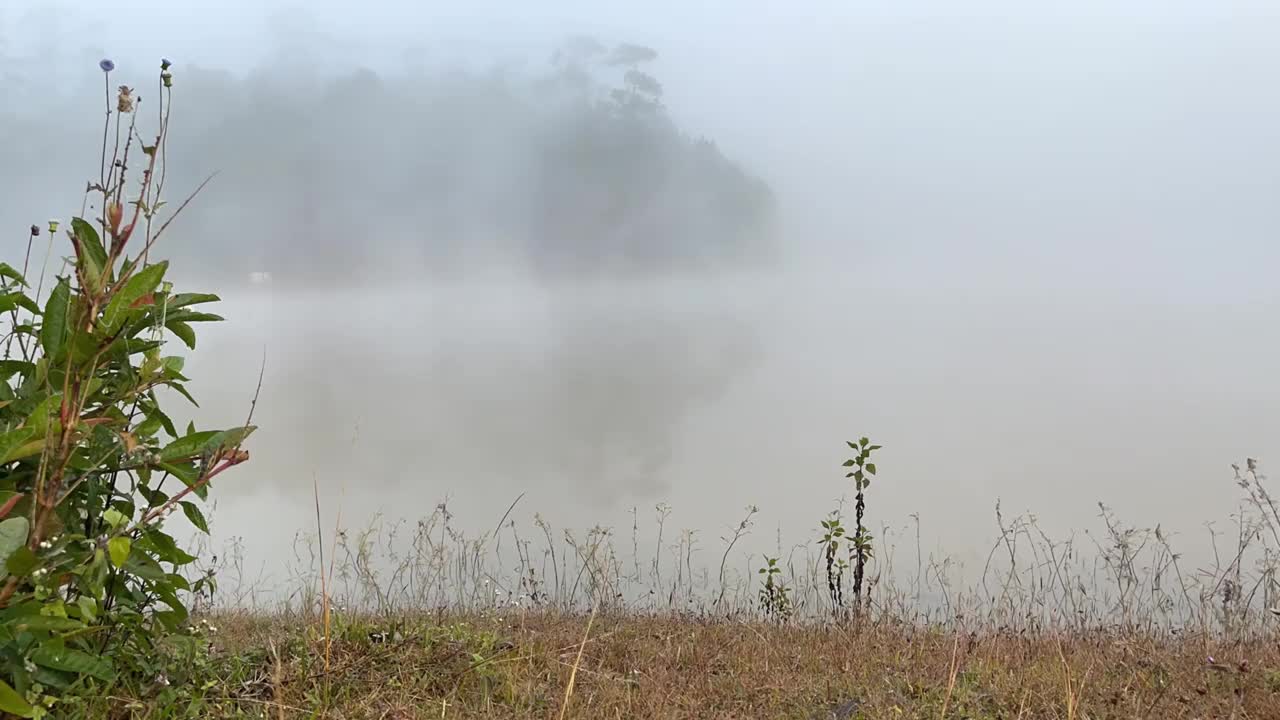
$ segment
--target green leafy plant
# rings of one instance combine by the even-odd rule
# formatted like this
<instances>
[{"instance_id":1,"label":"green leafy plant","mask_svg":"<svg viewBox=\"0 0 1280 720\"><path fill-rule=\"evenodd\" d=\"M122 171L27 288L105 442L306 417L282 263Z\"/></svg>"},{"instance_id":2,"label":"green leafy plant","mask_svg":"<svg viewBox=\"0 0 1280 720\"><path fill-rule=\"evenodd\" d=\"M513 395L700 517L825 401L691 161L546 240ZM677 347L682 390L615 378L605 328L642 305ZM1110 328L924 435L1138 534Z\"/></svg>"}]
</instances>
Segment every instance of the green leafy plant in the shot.
<instances>
[{"instance_id":1,"label":"green leafy plant","mask_svg":"<svg viewBox=\"0 0 1280 720\"><path fill-rule=\"evenodd\" d=\"M219 300L211 294L176 293L166 278L168 262L151 262L151 250L174 216L159 222L171 75L167 60L161 67L159 129L148 143L136 129L141 99L126 85L113 96L109 76L115 65L104 59L108 109L99 179L86 190L86 202L102 209L101 218L73 217L65 232L71 251L45 298L43 270L33 290L27 276L38 227L33 226L21 270L0 262L0 310L8 321L0 370L0 677L0 711L27 718L47 715L59 695L146 673L165 638L185 630L188 613L183 597L207 590L213 576L186 577L183 570L194 560L165 529L166 520L178 510L202 533L209 529L197 501L206 499L214 478L249 459L241 445L254 429L251 425L222 430L179 429L160 406L165 389L196 403L185 388L184 357L170 352L174 338L193 350L197 339L192 324L223 319L192 308ZM52 220L48 226L50 252L61 223ZM144 168L134 184L128 171L137 159ZM108 144L113 114L116 142Z\"/></svg>"},{"instance_id":2,"label":"green leafy plant","mask_svg":"<svg viewBox=\"0 0 1280 720\"><path fill-rule=\"evenodd\" d=\"M832 603L833 614L839 615L844 608L843 587L844 572L849 568L848 562L838 556L841 540L845 537L846 533L838 510L832 512L828 519L820 522L823 534L818 544L823 547L826 564L826 576L829 596Z\"/></svg>"},{"instance_id":3,"label":"green leafy plant","mask_svg":"<svg viewBox=\"0 0 1280 720\"><path fill-rule=\"evenodd\" d=\"M855 519L855 532L852 539L851 553L853 561L853 577L852 581L853 607L855 615L860 614L863 600L862 592L866 562L872 555L872 537L864 523L866 505L865 500L865 492L871 483L871 478L876 475L876 466L872 461L872 454L883 446L873 445L867 437L863 437L856 443L851 441L847 442L849 448L855 451L855 455L842 464L848 470L846 477L854 480L856 492Z\"/></svg>"},{"instance_id":4,"label":"green leafy plant","mask_svg":"<svg viewBox=\"0 0 1280 720\"><path fill-rule=\"evenodd\" d=\"M765 556L766 565L758 570L758 574L763 575L762 586L759 592L759 601L761 609L768 618L779 621L789 618L793 610L792 601L790 595L791 590L786 586L781 577L781 569L778 565L779 559Z\"/></svg>"}]
</instances>

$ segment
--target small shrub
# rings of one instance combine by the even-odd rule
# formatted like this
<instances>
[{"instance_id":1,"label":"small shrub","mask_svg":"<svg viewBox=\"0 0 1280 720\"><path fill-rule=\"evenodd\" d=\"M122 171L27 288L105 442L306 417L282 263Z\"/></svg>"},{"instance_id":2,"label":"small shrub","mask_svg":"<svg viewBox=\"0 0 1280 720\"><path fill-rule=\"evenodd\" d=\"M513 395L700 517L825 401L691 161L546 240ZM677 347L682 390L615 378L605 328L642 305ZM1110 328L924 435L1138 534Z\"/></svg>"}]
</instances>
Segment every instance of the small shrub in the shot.
<instances>
[{"instance_id":1,"label":"small shrub","mask_svg":"<svg viewBox=\"0 0 1280 720\"><path fill-rule=\"evenodd\" d=\"M758 574L764 575L762 586L759 592L759 600L761 608L766 617L778 621L785 620L790 617L793 608L790 596L791 591L784 583L781 578L781 570L778 566L778 558L765 557L766 565L758 570Z\"/></svg>"},{"instance_id":2,"label":"small shrub","mask_svg":"<svg viewBox=\"0 0 1280 720\"><path fill-rule=\"evenodd\" d=\"M870 485L872 476L876 475L876 466L871 460L872 454L883 446L872 445L868 437L863 437L856 443L851 441L846 444L858 454L844 462L844 467L850 469L845 477L854 479L856 491L855 520L855 533L852 539L853 575L852 587L853 595L853 607L855 615L861 613L862 603L862 592L866 561L872 556L872 536L864 525L865 505L865 491Z\"/></svg>"},{"instance_id":3,"label":"small shrub","mask_svg":"<svg viewBox=\"0 0 1280 720\"><path fill-rule=\"evenodd\" d=\"M30 250L41 230L33 225L22 270L0 263L0 309L9 321L0 369L0 557L4 577L0 585L0 711L23 717L46 716L58 696L137 678L156 683L156 659L165 653L166 639L184 630L188 614L183 595L208 590L212 576L188 578L182 570L196 559L181 549L163 525L178 510L198 529L208 531L197 501L206 499L212 479L249 458L240 446L253 429L250 425L221 431L178 428L161 407L160 390L167 389L190 400L182 355L166 353L174 337L194 350L194 323L222 319L193 307L218 300L215 295L177 293L165 279L168 263L151 261L152 246L171 221L158 222L171 75L167 61L162 64L160 128L148 143L136 129L140 99L125 85L112 98L110 76L115 65L103 60L108 102L100 178L86 192L103 213L98 219L72 218L65 232L71 249L66 274L54 276L48 296L42 299L43 270L32 291ZM131 193L128 173L135 160L144 167ZM50 252L61 222L48 223ZM114 117L115 144L107 143Z\"/></svg>"},{"instance_id":4,"label":"small shrub","mask_svg":"<svg viewBox=\"0 0 1280 720\"><path fill-rule=\"evenodd\" d=\"M820 522L823 534L818 544L823 548L826 566L826 577L829 597L831 601L833 614L839 616L844 608L843 585L844 573L849 567L848 562L838 556L841 541L845 536L846 532L838 511L833 511L827 520Z\"/></svg>"}]
</instances>

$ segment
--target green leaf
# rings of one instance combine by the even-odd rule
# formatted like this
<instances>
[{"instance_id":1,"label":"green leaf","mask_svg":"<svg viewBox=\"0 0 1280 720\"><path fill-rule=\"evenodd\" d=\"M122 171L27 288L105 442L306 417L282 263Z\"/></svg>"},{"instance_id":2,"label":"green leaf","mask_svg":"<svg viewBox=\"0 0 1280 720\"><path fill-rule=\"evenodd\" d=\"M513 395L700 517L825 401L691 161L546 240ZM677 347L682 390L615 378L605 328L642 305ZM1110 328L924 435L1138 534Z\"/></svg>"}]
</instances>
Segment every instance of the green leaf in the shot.
<instances>
[{"instance_id":1,"label":"green leaf","mask_svg":"<svg viewBox=\"0 0 1280 720\"><path fill-rule=\"evenodd\" d=\"M174 321L187 323L198 322L212 322L223 321L225 318L219 315L208 313L197 312L188 310L180 310L166 315L166 322Z\"/></svg>"},{"instance_id":2,"label":"green leaf","mask_svg":"<svg viewBox=\"0 0 1280 720\"><path fill-rule=\"evenodd\" d=\"M195 557L182 550L171 537L153 526L146 533L139 542L137 546L152 553L160 560L171 563L177 566L185 565L195 561Z\"/></svg>"},{"instance_id":3,"label":"green leaf","mask_svg":"<svg viewBox=\"0 0 1280 720\"><path fill-rule=\"evenodd\" d=\"M183 622L187 619L188 615L184 608L182 611L176 610L158 610L153 613L155 617L166 630L172 633L177 632L181 626Z\"/></svg>"},{"instance_id":4,"label":"green leaf","mask_svg":"<svg viewBox=\"0 0 1280 720\"><path fill-rule=\"evenodd\" d=\"M860 438L859 443L862 447L866 447L870 442L868 438L867 437L864 437Z\"/></svg>"},{"instance_id":5,"label":"green leaf","mask_svg":"<svg viewBox=\"0 0 1280 720\"><path fill-rule=\"evenodd\" d=\"M179 308L197 304L216 302L220 302L220 297L214 294L202 293L181 293L171 297L168 302L168 307L173 308Z\"/></svg>"},{"instance_id":6,"label":"green leaf","mask_svg":"<svg viewBox=\"0 0 1280 720\"><path fill-rule=\"evenodd\" d=\"M149 506L154 507L158 507L164 504L170 498L167 494L161 491L150 488L144 483L138 487L138 491L147 501ZM140 475L140 481L143 480L141 473L148 472L148 468L139 468L138 471Z\"/></svg>"},{"instance_id":7,"label":"green leaf","mask_svg":"<svg viewBox=\"0 0 1280 720\"><path fill-rule=\"evenodd\" d=\"M46 686L61 690L68 688L77 678L74 674L64 672L38 666L32 674L32 680Z\"/></svg>"},{"instance_id":8,"label":"green leaf","mask_svg":"<svg viewBox=\"0 0 1280 720\"><path fill-rule=\"evenodd\" d=\"M106 250L96 229L84 219L76 217L71 220L72 232L81 244L82 249L86 251L99 269L105 267L107 259Z\"/></svg>"},{"instance_id":9,"label":"green leaf","mask_svg":"<svg viewBox=\"0 0 1280 720\"><path fill-rule=\"evenodd\" d=\"M4 680L0 679L0 711L15 715L22 718L32 718L34 714L34 708Z\"/></svg>"},{"instance_id":10,"label":"green leaf","mask_svg":"<svg viewBox=\"0 0 1280 720\"><path fill-rule=\"evenodd\" d=\"M0 360L0 381L9 379L15 374L28 375L35 371L35 364L30 362L19 360Z\"/></svg>"},{"instance_id":11,"label":"green leaf","mask_svg":"<svg viewBox=\"0 0 1280 720\"><path fill-rule=\"evenodd\" d=\"M67 352L73 363L78 364L86 363L101 351L101 346L94 334L87 332L73 332L68 337Z\"/></svg>"},{"instance_id":12,"label":"green leaf","mask_svg":"<svg viewBox=\"0 0 1280 720\"><path fill-rule=\"evenodd\" d=\"M209 535L209 529L205 518L201 510L194 503L187 501L182 501L180 504L184 513L187 518L193 525L204 533Z\"/></svg>"},{"instance_id":13,"label":"green leaf","mask_svg":"<svg viewBox=\"0 0 1280 720\"><path fill-rule=\"evenodd\" d=\"M199 470L191 460L180 464L175 464L162 462L158 464L159 468L176 477L189 487L198 480Z\"/></svg>"},{"instance_id":14,"label":"green leaf","mask_svg":"<svg viewBox=\"0 0 1280 720\"><path fill-rule=\"evenodd\" d=\"M865 467L867 472L872 475L876 475L876 466L872 463L868 463Z\"/></svg>"},{"instance_id":15,"label":"green leaf","mask_svg":"<svg viewBox=\"0 0 1280 720\"><path fill-rule=\"evenodd\" d=\"M180 574L174 573L167 574L166 581L176 589L190 592L191 588L190 584L185 577Z\"/></svg>"},{"instance_id":16,"label":"green leaf","mask_svg":"<svg viewBox=\"0 0 1280 720\"><path fill-rule=\"evenodd\" d=\"M184 385L175 382L167 385L167 386L180 394L194 406L199 407L198 403L185 387Z\"/></svg>"},{"instance_id":17,"label":"green leaf","mask_svg":"<svg viewBox=\"0 0 1280 720\"><path fill-rule=\"evenodd\" d=\"M67 336L67 326L70 301L70 285L64 277L58 281L46 303L41 331L41 345L48 357L55 357L61 351L65 344Z\"/></svg>"},{"instance_id":18,"label":"green leaf","mask_svg":"<svg viewBox=\"0 0 1280 720\"><path fill-rule=\"evenodd\" d=\"M77 605L84 621L91 623L95 621L97 617L98 606L97 602L94 598L87 595L81 595L77 600Z\"/></svg>"},{"instance_id":19,"label":"green leaf","mask_svg":"<svg viewBox=\"0 0 1280 720\"><path fill-rule=\"evenodd\" d=\"M34 435L45 436L48 432L51 419L55 417L62 401L61 393L52 393L39 403L35 407L28 415L24 426L31 429Z\"/></svg>"},{"instance_id":20,"label":"green leaf","mask_svg":"<svg viewBox=\"0 0 1280 720\"><path fill-rule=\"evenodd\" d=\"M154 395L150 407L144 412L147 416L148 420L154 419L158 420L165 431L170 437L177 438L178 433L172 421L154 402Z\"/></svg>"},{"instance_id":21,"label":"green leaf","mask_svg":"<svg viewBox=\"0 0 1280 720\"><path fill-rule=\"evenodd\" d=\"M162 462L170 462L199 455L206 444L221 434L217 431L201 431L199 432L190 432L186 435L171 442L162 449L159 454Z\"/></svg>"},{"instance_id":22,"label":"green leaf","mask_svg":"<svg viewBox=\"0 0 1280 720\"><path fill-rule=\"evenodd\" d=\"M137 553L132 553L125 565L125 570L144 579L154 581L163 581L167 575L159 563L145 554Z\"/></svg>"},{"instance_id":23,"label":"green leaf","mask_svg":"<svg viewBox=\"0 0 1280 720\"><path fill-rule=\"evenodd\" d=\"M28 547L24 545L18 548L10 554L5 563L6 569L10 575L18 577L26 577L34 570L38 563L38 560L34 552Z\"/></svg>"},{"instance_id":24,"label":"green leaf","mask_svg":"<svg viewBox=\"0 0 1280 720\"><path fill-rule=\"evenodd\" d=\"M0 562L7 562L8 558L17 550L26 545L29 534L29 520L25 517L19 516L0 521Z\"/></svg>"},{"instance_id":25,"label":"green leaf","mask_svg":"<svg viewBox=\"0 0 1280 720\"><path fill-rule=\"evenodd\" d=\"M187 323L179 321L169 321L165 326L189 348L193 350L196 348L196 336L194 331Z\"/></svg>"},{"instance_id":26,"label":"green leaf","mask_svg":"<svg viewBox=\"0 0 1280 720\"><path fill-rule=\"evenodd\" d=\"M18 620L15 625L15 629L20 632L30 631L37 632L65 632L79 630L85 627L83 622L71 618L40 615L31 615Z\"/></svg>"},{"instance_id":27,"label":"green leaf","mask_svg":"<svg viewBox=\"0 0 1280 720\"><path fill-rule=\"evenodd\" d=\"M103 513L102 517L111 527L116 528L124 524L129 519L119 510L113 507L106 509Z\"/></svg>"},{"instance_id":28,"label":"green leaf","mask_svg":"<svg viewBox=\"0 0 1280 720\"><path fill-rule=\"evenodd\" d=\"M851 459L849 459L844 462L842 466L845 467L851 467L855 465L855 461Z\"/></svg>"},{"instance_id":29,"label":"green leaf","mask_svg":"<svg viewBox=\"0 0 1280 720\"><path fill-rule=\"evenodd\" d=\"M114 679L112 664L106 656L95 655L69 648L58 648L47 646L40 646L30 656L31 661L39 665L57 670L61 670L83 675L87 675L105 681L110 681Z\"/></svg>"},{"instance_id":30,"label":"green leaf","mask_svg":"<svg viewBox=\"0 0 1280 720\"><path fill-rule=\"evenodd\" d=\"M162 261L146 267L128 279L122 288L116 291L103 314L102 323L109 333L118 330L132 304L154 291L161 281L168 267L168 261Z\"/></svg>"},{"instance_id":31,"label":"green leaf","mask_svg":"<svg viewBox=\"0 0 1280 720\"><path fill-rule=\"evenodd\" d=\"M161 461L166 462L201 455L209 454L222 450L237 447L256 430L256 426L244 426L221 431L206 431L194 432L174 441L160 451Z\"/></svg>"},{"instance_id":32,"label":"green leaf","mask_svg":"<svg viewBox=\"0 0 1280 720\"><path fill-rule=\"evenodd\" d=\"M140 423L134 427L133 432L134 436L140 439L152 438L162 427L162 421L149 411L144 410L145 419Z\"/></svg>"},{"instance_id":33,"label":"green leaf","mask_svg":"<svg viewBox=\"0 0 1280 720\"><path fill-rule=\"evenodd\" d=\"M29 442L35 438L37 430L27 427L22 427L0 435L0 465L18 458L9 456L19 454Z\"/></svg>"},{"instance_id":34,"label":"green leaf","mask_svg":"<svg viewBox=\"0 0 1280 720\"><path fill-rule=\"evenodd\" d=\"M243 426L222 431L217 438L209 441L203 449L208 452L238 447L258 428L251 425L249 426Z\"/></svg>"},{"instance_id":35,"label":"green leaf","mask_svg":"<svg viewBox=\"0 0 1280 720\"><path fill-rule=\"evenodd\" d=\"M86 254L83 259L79 274L84 288L90 294L96 296L104 289L106 280L104 268L93 254Z\"/></svg>"},{"instance_id":36,"label":"green leaf","mask_svg":"<svg viewBox=\"0 0 1280 720\"><path fill-rule=\"evenodd\" d=\"M162 358L162 366L166 374L172 376L179 376L178 379L186 379L180 377L182 370L185 366L185 359L180 356L167 356Z\"/></svg>"},{"instance_id":37,"label":"green leaf","mask_svg":"<svg viewBox=\"0 0 1280 720\"><path fill-rule=\"evenodd\" d=\"M28 286L28 284L22 274L18 272L15 268L6 263L0 263L0 277L10 279L21 284L21 285Z\"/></svg>"},{"instance_id":38,"label":"green leaf","mask_svg":"<svg viewBox=\"0 0 1280 720\"><path fill-rule=\"evenodd\" d=\"M163 583L156 586L155 591L160 600L170 607L179 621L185 619L189 612L172 587Z\"/></svg>"},{"instance_id":39,"label":"green leaf","mask_svg":"<svg viewBox=\"0 0 1280 720\"><path fill-rule=\"evenodd\" d=\"M128 537L120 536L111 539L108 543L108 550L112 564L119 569L124 566L130 554L132 542Z\"/></svg>"},{"instance_id":40,"label":"green leaf","mask_svg":"<svg viewBox=\"0 0 1280 720\"><path fill-rule=\"evenodd\" d=\"M0 460L0 464L33 457L41 454L45 446L46 438L39 437L13 450Z\"/></svg>"},{"instance_id":41,"label":"green leaf","mask_svg":"<svg viewBox=\"0 0 1280 720\"><path fill-rule=\"evenodd\" d=\"M19 292L12 292L0 296L0 312L8 312L18 307L24 308L36 315L40 315L40 308L25 293Z\"/></svg>"}]
</instances>

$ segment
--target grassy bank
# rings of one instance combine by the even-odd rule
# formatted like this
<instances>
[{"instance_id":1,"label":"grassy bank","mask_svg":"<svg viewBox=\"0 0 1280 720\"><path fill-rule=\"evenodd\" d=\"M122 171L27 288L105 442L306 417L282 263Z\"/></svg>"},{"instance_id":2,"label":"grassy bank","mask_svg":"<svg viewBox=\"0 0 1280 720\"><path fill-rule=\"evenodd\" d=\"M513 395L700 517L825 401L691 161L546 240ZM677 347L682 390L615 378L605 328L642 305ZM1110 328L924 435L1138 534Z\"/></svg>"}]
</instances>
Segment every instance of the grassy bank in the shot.
<instances>
[{"instance_id":1,"label":"grassy bank","mask_svg":"<svg viewBox=\"0 0 1280 720\"><path fill-rule=\"evenodd\" d=\"M1152 637L1118 631L1060 634L914 627L885 621L856 626L777 624L722 618L599 614L593 617L545 611L356 619L335 612L327 645L320 619L235 613L206 618L199 625L212 650L206 661L128 698L108 692L87 712L114 717L431 718L1266 718L1280 714L1280 651L1272 640L1232 642L1197 635Z\"/></svg>"}]
</instances>

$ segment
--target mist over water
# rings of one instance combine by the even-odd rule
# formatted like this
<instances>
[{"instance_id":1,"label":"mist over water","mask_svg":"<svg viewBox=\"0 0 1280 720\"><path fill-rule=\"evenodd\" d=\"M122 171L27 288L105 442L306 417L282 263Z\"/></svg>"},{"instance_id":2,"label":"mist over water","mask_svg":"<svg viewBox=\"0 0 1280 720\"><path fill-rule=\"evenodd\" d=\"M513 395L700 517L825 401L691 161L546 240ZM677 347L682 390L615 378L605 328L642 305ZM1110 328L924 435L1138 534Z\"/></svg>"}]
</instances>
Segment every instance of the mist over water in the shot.
<instances>
[{"instance_id":1,"label":"mist over water","mask_svg":"<svg viewBox=\"0 0 1280 720\"><path fill-rule=\"evenodd\" d=\"M406 19L388 7L372 9L345 34L334 32L351 11L325 4L281 33L248 8L208 9L222 52L187 24L131 45L122 19L89 42L71 29L57 52L7 34L16 102L0 111L7 137L0 215L16 239L28 224L75 209L99 139L96 58L109 53L141 83L155 55L189 47L195 69L178 59L171 201L186 195L210 170L222 172L166 239L182 289L219 291L228 323L207 327L189 364L201 427L241 422L266 355L252 462L219 482L216 536L242 536L253 561L278 566L295 532L313 527L312 482L319 486L325 515L356 527L375 514L416 519L447 499L464 526L487 531L521 492L513 517L526 524L536 511L560 527L630 526L633 506L644 524L659 501L673 505L672 526L700 530L707 561L750 502L762 509L745 552L805 541L842 494L843 441L866 434L885 446L871 500L872 523L904 528L919 513L925 547L975 563L987 552L997 497L1009 511L1032 510L1053 533L1095 526L1099 500L1133 523L1182 532L1188 556L1204 552L1202 521L1225 518L1236 504L1228 463L1269 453L1278 434L1275 333L1280 105L1260 82L1277 62L1275 9L1246 3L1082 3L1067 9L994 2L851 8L829 4L806 16L750 4L691 11L663 3L605 18L566 2L522 28L513 5L443 10L437 34L366 42ZM519 56L535 75L562 37L587 29L605 41L652 44L670 118L682 136L710 138L725 158L768 185L777 206L771 236L744 259L717 249L727 225L569 223L574 201L599 188L546 149L578 134L555 113L514 115L493 64ZM703 184L691 173L651 207L666 211ZM669 241L640 263L627 249L646 232ZM618 242L604 261L581 265L599 236ZM231 24L252 29L258 45L231 46ZM43 89L37 79L44 61L66 84ZM628 217L709 218L688 208ZM271 272L271 283L248 284L252 271ZM551 231L525 234L534 216ZM546 188L574 189L552 203Z\"/></svg>"}]
</instances>

